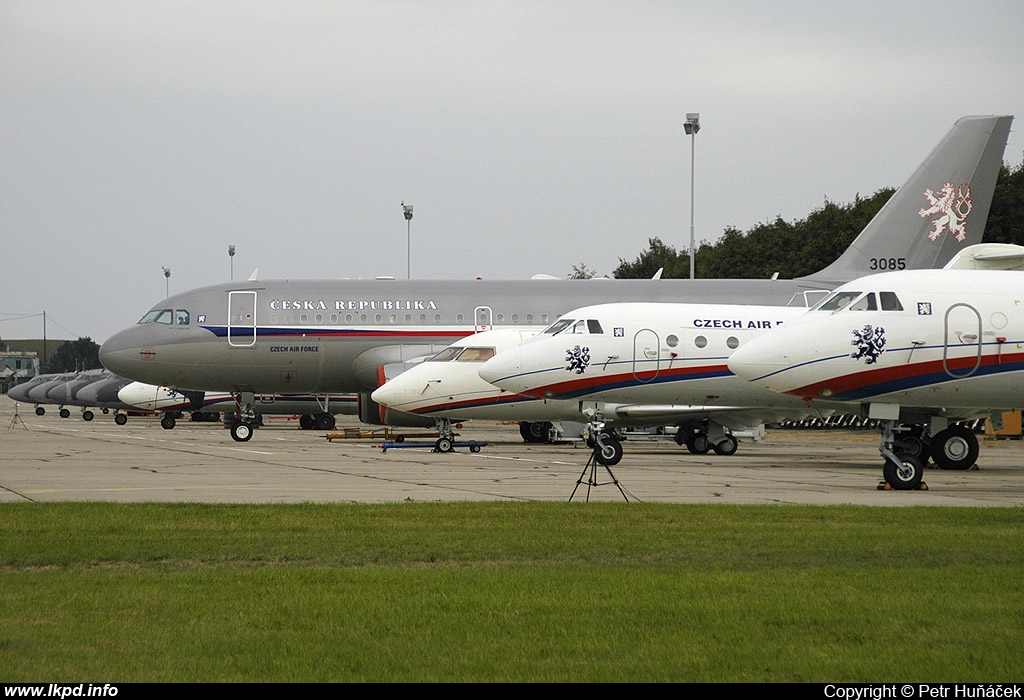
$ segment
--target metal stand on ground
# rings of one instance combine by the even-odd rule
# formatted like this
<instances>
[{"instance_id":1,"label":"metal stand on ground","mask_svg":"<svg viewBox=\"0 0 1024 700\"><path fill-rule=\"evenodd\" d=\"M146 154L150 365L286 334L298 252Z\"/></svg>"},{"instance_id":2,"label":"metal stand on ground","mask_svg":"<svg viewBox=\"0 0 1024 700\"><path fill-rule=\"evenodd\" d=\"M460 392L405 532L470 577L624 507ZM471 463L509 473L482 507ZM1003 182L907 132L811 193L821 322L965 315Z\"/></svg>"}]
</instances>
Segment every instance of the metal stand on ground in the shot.
<instances>
[{"instance_id":1,"label":"metal stand on ground","mask_svg":"<svg viewBox=\"0 0 1024 700\"><path fill-rule=\"evenodd\" d=\"M9 425L8 429L10 430L15 429L16 424L20 424L25 430L28 430L28 427L20 417L18 409L20 404L16 403L15 406L15 412L13 417Z\"/></svg>"},{"instance_id":2,"label":"metal stand on ground","mask_svg":"<svg viewBox=\"0 0 1024 700\"><path fill-rule=\"evenodd\" d=\"M572 501L578 488L581 484L586 483L587 487L587 495L586 499L588 503L591 489L612 483L618 488L624 499L628 502L628 497L609 467L600 460L598 456L601 448L599 442L595 439L592 453L578 479L569 500ZM599 482L597 472L599 463L607 472L611 481L603 482Z\"/></svg>"}]
</instances>

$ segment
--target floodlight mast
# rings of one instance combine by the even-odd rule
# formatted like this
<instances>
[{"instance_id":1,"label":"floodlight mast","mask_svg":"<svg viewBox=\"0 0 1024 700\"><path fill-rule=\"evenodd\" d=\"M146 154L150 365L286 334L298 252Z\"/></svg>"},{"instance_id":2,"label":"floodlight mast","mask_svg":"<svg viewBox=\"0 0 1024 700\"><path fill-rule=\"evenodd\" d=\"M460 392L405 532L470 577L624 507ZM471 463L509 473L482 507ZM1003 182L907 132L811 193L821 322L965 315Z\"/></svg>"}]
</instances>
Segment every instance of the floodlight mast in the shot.
<instances>
[{"instance_id":1,"label":"floodlight mast","mask_svg":"<svg viewBox=\"0 0 1024 700\"><path fill-rule=\"evenodd\" d=\"M691 137L691 194L690 199L691 205L690 228L690 253L689 257L690 267L690 277L692 280L695 276L695 245L694 222L694 166L695 144L695 136L700 129L699 113L686 113L686 120L683 125L685 133Z\"/></svg>"},{"instance_id":2,"label":"floodlight mast","mask_svg":"<svg viewBox=\"0 0 1024 700\"><path fill-rule=\"evenodd\" d=\"M164 267L162 268L165 278L165 296L169 297L169 278L171 274L170 268Z\"/></svg>"},{"instance_id":3,"label":"floodlight mast","mask_svg":"<svg viewBox=\"0 0 1024 700\"><path fill-rule=\"evenodd\" d=\"M403 200L402 205L405 220L407 221L407 279L411 279L411 221L413 217L413 205L405 205Z\"/></svg>"},{"instance_id":4,"label":"floodlight mast","mask_svg":"<svg viewBox=\"0 0 1024 700\"><path fill-rule=\"evenodd\" d=\"M236 250L236 245L228 245L228 252L230 264L230 280L233 281L233 258L235 254Z\"/></svg>"}]
</instances>

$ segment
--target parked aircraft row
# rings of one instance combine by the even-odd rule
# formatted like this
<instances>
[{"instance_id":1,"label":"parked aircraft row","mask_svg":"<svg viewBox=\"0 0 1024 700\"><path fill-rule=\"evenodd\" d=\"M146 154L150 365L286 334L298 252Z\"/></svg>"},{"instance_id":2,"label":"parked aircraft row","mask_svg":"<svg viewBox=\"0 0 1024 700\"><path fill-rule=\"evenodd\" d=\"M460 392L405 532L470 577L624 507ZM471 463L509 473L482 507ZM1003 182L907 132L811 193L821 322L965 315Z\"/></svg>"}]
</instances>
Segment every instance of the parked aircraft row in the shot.
<instances>
[{"instance_id":1,"label":"parked aircraft row","mask_svg":"<svg viewBox=\"0 0 1024 700\"><path fill-rule=\"evenodd\" d=\"M95 369L76 372L41 374L8 390L8 397L14 401L34 404L36 415L45 414L45 405L57 405L62 419L70 416L69 406L81 408L83 420L89 421L94 418L94 408L106 413L113 409L117 423L122 424L128 419L124 412L133 408L119 400L117 392L131 381L103 369Z\"/></svg>"},{"instance_id":2,"label":"parked aircraft row","mask_svg":"<svg viewBox=\"0 0 1024 700\"><path fill-rule=\"evenodd\" d=\"M164 428L172 429L181 413L189 413L193 420L217 420L224 413L229 423L237 408L234 396L229 393L185 392L167 388L148 385L118 376L104 369L76 372L42 374L9 390L8 397L14 401L33 404L37 415L45 415L45 405L57 405L62 418L71 417L70 407L80 407L83 420L93 421L97 409L105 413L113 410L115 423L125 425L129 413L159 413ZM257 418L266 415L298 415L301 429L334 429L336 414L356 414L356 395L346 394L325 397L294 395L283 396L261 395L257 397Z\"/></svg>"},{"instance_id":3,"label":"parked aircraft row","mask_svg":"<svg viewBox=\"0 0 1024 700\"><path fill-rule=\"evenodd\" d=\"M235 440L249 440L258 394L359 392L360 419L378 424L383 418L370 393L406 363L432 357L459 338L494 328L534 332L550 326L573 308L610 302L751 304L774 307L773 315L755 317L774 322L791 313L786 307L809 308L840 284L880 269L924 269L941 267L965 245L980 242L1012 120L1009 116L962 118L836 262L814 275L794 280L563 280L434 282L408 281L254 281L216 285L175 295L154 306L136 325L112 336L101 348L101 360L108 369L146 383L186 390L231 392L240 403L242 420L231 428ZM723 372L727 355L711 356L711 349L693 353L698 334L683 331L630 338L630 357L675 335L681 355L664 366L665 376L679 376L682 365L696 372ZM686 418L680 407L746 408L759 403L747 395L708 392L707 396L669 403L676 411L672 420ZM655 374L645 359L634 365L639 377L657 385L662 371L660 354ZM691 319L730 319L724 311L707 307L689 312ZM704 337L729 342L731 328L710 326ZM387 411L386 420L423 420L423 416ZM656 404L637 404L632 410L637 416ZM743 337L768 328L744 328ZM612 401L633 402L620 392ZM713 364L699 368L694 356ZM607 357L595 359L619 370ZM593 314L572 320L601 320Z\"/></svg>"}]
</instances>

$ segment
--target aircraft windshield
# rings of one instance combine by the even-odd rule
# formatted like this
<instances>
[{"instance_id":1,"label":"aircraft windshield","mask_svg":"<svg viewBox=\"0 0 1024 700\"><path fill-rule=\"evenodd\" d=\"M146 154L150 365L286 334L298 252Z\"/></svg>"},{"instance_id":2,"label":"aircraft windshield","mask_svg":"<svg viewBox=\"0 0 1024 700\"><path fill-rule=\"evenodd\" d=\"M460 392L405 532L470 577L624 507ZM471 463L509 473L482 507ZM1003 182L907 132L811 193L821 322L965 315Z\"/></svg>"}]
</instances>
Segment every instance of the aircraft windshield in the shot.
<instances>
[{"instance_id":1,"label":"aircraft windshield","mask_svg":"<svg viewBox=\"0 0 1024 700\"><path fill-rule=\"evenodd\" d=\"M139 324L156 323L167 325L188 325L190 321L190 315L188 311L184 309L154 309L145 314L139 322Z\"/></svg>"},{"instance_id":2,"label":"aircraft windshield","mask_svg":"<svg viewBox=\"0 0 1024 700\"><path fill-rule=\"evenodd\" d=\"M458 357L465 348L459 347L448 347L437 354L428 361L433 362L449 362L458 358Z\"/></svg>"},{"instance_id":3,"label":"aircraft windshield","mask_svg":"<svg viewBox=\"0 0 1024 700\"><path fill-rule=\"evenodd\" d=\"M559 333L576 322L572 319L560 319L543 331L542 333L554 335Z\"/></svg>"},{"instance_id":4,"label":"aircraft windshield","mask_svg":"<svg viewBox=\"0 0 1024 700\"><path fill-rule=\"evenodd\" d=\"M495 355L495 348L491 347L450 347L443 350L429 360L431 362L483 362L489 359Z\"/></svg>"},{"instance_id":5,"label":"aircraft windshield","mask_svg":"<svg viewBox=\"0 0 1024 700\"><path fill-rule=\"evenodd\" d=\"M846 307L860 296L863 293L859 291L839 291L827 298L815 310L832 312L837 311Z\"/></svg>"}]
</instances>

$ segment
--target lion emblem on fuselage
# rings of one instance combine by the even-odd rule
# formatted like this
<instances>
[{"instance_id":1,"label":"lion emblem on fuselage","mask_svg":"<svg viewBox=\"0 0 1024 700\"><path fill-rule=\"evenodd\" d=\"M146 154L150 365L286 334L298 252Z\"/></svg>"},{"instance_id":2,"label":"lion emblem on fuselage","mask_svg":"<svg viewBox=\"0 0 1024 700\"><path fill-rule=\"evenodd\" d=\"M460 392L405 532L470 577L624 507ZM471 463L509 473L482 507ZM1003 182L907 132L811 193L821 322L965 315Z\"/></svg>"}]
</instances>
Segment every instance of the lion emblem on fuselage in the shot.
<instances>
[{"instance_id":1,"label":"lion emblem on fuselage","mask_svg":"<svg viewBox=\"0 0 1024 700\"><path fill-rule=\"evenodd\" d=\"M589 348L577 345L573 348L566 350L566 362L568 363L565 369L581 375L590 364L590 357Z\"/></svg>"},{"instance_id":2,"label":"lion emblem on fuselage","mask_svg":"<svg viewBox=\"0 0 1024 700\"><path fill-rule=\"evenodd\" d=\"M973 209L970 186L967 182L955 188L952 182L947 182L942 187L941 192L937 194L930 188L923 191L931 206L919 210L919 216L923 218L933 215L939 215L932 221L933 227L929 235L929 239L934 241L946 230L953 234L958 242L963 242L966 237L965 219Z\"/></svg>"},{"instance_id":3,"label":"lion emblem on fuselage","mask_svg":"<svg viewBox=\"0 0 1024 700\"><path fill-rule=\"evenodd\" d=\"M849 356L854 359L865 358L865 364L874 364L884 351L886 341L884 328L880 327L875 328L868 324L861 330L856 329L852 331L854 338L851 343L856 349Z\"/></svg>"}]
</instances>

